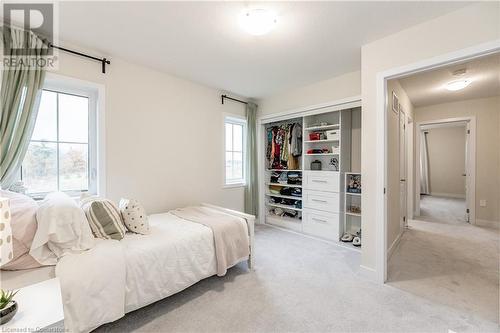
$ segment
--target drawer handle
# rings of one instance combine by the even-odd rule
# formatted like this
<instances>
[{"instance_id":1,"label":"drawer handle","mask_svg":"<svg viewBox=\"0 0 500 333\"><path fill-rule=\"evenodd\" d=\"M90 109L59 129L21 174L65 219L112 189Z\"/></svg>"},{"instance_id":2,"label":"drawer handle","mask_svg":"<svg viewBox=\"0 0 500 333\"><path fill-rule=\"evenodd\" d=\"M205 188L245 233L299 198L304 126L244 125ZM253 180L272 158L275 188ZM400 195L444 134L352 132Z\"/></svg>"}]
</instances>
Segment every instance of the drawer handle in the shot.
<instances>
[{"instance_id":1,"label":"drawer handle","mask_svg":"<svg viewBox=\"0 0 500 333\"><path fill-rule=\"evenodd\" d=\"M325 200L315 199L311 199L312 201L324 203L328 203L329 202Z\"/></svg>"},{"instance_id":2,"label":"drawer handle","mask_svg":"<svg viewBox=\"0 0 500 333\"><path fill-rule=\"evenodd\" d=\"M312 217L314 218L311 219L317 222L323 223L327 223L327 221L325 220L320 219Z\"/></svg>"},{"instance_id":3,"label":"drawer handle","mask_svg":"<svg viewBox=\"0 0 500 333\"><path fill-rule=\"evenodd\" d=\"M323 180L314 180L313 178L312 182L321 183L329 183L327 181Z\"/></svg>"}]
</instances>

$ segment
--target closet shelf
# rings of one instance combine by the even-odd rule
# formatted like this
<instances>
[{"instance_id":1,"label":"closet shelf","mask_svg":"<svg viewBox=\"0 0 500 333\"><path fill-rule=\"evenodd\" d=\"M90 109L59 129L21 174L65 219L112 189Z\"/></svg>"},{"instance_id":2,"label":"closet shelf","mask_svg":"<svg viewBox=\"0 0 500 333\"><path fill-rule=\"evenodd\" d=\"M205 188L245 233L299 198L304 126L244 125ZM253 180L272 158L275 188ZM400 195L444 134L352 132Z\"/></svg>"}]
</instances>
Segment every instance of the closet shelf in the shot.
<instances>
[{"instance_id":1,"label":"closet shelf","mask_svg":"<svg viewBox=\"0 0 500 333\"><path fill-rule=\"evenodd\" d=\"M357 213L350 212L346 211L345 214L348 215L352 216L361 217L361 214Z\"/></svg>"},{"instance_id":2,"label":"closet shelf","mask_svg":"<svg viewBox=\"0 0 500 333\"><path fill-rule=\"evenodd\" d=\"M302 212L301 211L303 210L300 208L296 208L292 206L278 204L270 203L266 203L266 205L274 207L278 207L279 208L293 210Z\"/></svg>"},{"instance_id":3,"label":"closet shelf","mask_svg":"<svg viewBox=\"0 0 500 333\"><path fill-rule=\"evenodd\" d=\"M335 128L337 128L341 125L337 124L333 124L329 125L321 126L316 126L305 128L305 130L310 131L321 130L325 130Z\"/></svg>"},{"instance_id":4,"label":"closet shelf","mask_svg":"<svg viewBox=\"0 0 500 333\"><path fill-rule=\"evenodd\" d=\"M283 221L295 223L301 223L302 220L298 218L294 218L285 216L280 216L271 214L267 214L266 217L267 218L283 220Z\"/></svg>"},{"instance_id":5,"label":"closet shelf","mask_svg":"<svg viewBox=\"0 0 500 333\"><path fill-rule=\"evenodd\" d=\"M330 156L341 155L338 153L318 153L314 154L304 154L307 156Z\"/></svg>"},{"instance_id":6,"label":"closet shelf","mask_svg":"<svg viewBox=\"0 0 500 333\"><path fill-rule=\"evenodd\" d=\"M361 196L361 193L357 193L345 192L346 195L359 196Z\"/></svg>"},{"instance_id":7,"label":"closet shelf","mask_svg":"<svg viewBox=\"0 0 500 333\"><path fill-rule=\"evenodd\" d=\"M266 185L273 186L275 186L290 187L295 188L302 188L302 185L283 184L278 183L274 183L268 182L270 183L266 183Z\"/></svg>"},{"instance_id":8,"label":"closet shelf","mask_svg":"<svg viewBox=\"0 0 500 333\"><path fill-rule=\"evenodd\" d=\"M289 199L302 201L302 197L289 196L285 195L278 194L266 193L267 196L271 196L273 197Z\"/></svg>"},{"instance_id":9,"label":"closet shelf","mask_svg":"<svg viewBox=\"0 0 500 333\"><path fill-rule=\"evenodd\" d=\"M303 142L308 143L323 143L332 142L336 142L340 141L338 139L334 140L331 140L325 139L323 140L308 140Z\"/></svg>"}]
</instances>

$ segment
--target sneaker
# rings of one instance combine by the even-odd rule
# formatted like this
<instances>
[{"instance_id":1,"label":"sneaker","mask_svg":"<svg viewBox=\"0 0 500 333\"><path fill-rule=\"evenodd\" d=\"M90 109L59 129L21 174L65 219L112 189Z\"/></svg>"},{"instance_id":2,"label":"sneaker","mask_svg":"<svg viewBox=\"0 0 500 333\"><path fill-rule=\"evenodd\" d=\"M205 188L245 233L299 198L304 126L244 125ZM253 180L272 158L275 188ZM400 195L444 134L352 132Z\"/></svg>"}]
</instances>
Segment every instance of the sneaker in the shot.
<instances>
[{"instance_id":1,"label":"sneaker","mask_svg":"<svg viewBox=\"0 0 500 333\"><path fill-rule=\"evenodd\" d=\"M354 237L352 234L348 233L344 233L344 234L341 239L342 242L352 242Z\"/></svg>"}]
</instances>

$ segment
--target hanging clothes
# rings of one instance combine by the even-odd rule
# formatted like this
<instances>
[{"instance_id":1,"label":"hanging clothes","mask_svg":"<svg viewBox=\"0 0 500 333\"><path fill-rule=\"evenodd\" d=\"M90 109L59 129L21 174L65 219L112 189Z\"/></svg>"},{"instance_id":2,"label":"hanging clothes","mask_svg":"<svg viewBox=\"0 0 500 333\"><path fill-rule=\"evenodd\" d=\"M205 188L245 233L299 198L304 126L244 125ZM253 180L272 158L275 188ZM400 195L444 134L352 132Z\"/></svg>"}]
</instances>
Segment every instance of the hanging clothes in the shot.
<instances>
[{"instance_id":1,"label":"hanging clothes","mask_svg":"<svg viewBox=\"0 0 500 333\"><path fill-rule=\"evenodd\" d=\"M297 123L285 124L277 126L274 126L267 128L267 140L266 155L269 169L299 169L298 157L302 152L302 129L301 125ZM300 147L296 146L300 144Z\"/></svg>"},{"instance_id":2,"label":"hanging clothes","mask_svg":"<svg viewBox=\"0 0 500 333\"><path fill-rule=\"evenodd\" d=\"M296 157L301 155L302 153L302 127L300 124L296 123L293 127L291 131L291 150L292 154Z\"/></svg>"}]
</instances>

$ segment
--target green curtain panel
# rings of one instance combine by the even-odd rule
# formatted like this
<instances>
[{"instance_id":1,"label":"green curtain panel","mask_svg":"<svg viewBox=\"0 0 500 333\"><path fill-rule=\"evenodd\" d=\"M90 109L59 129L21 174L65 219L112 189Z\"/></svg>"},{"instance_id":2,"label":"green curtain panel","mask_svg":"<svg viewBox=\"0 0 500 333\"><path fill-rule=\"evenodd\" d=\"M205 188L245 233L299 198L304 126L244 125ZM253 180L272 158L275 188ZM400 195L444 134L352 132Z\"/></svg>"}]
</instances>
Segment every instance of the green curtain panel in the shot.
<instances>
[{"instance_id":1,"label":"green curtain panel","mask_svg":"<svg viewBox=\"0 0 500 333\"><path fill-rule=\"evenodd\" d=\"M257 161L256 122L257 105L249 102L246 107L247 132L246 147L246 166L247 184L245 188L245 212L253 215L258 216L258 182Z\"/></svg>"},{"instance_id":2,"label":"green curtain panel","mask_svg":"<svg viewBox=\"0 0 500 333\"><path fill-rule=\"evenodd\" d=\"M24 50L10 48L10 57L18 61L26 61L22 64L12 67L3 67L0 100L0 186L7 189L16 179L30 141L35 124L38 110L37 106L40 96L45 74L44 68L40 67L38 62L32 59L40 59L46 55L48 50L43 41L31 32L4 26L2 32L4 48L6 44L6 38L10 38L13 45L23 45Z\"/></svg>"}]
</instances>

